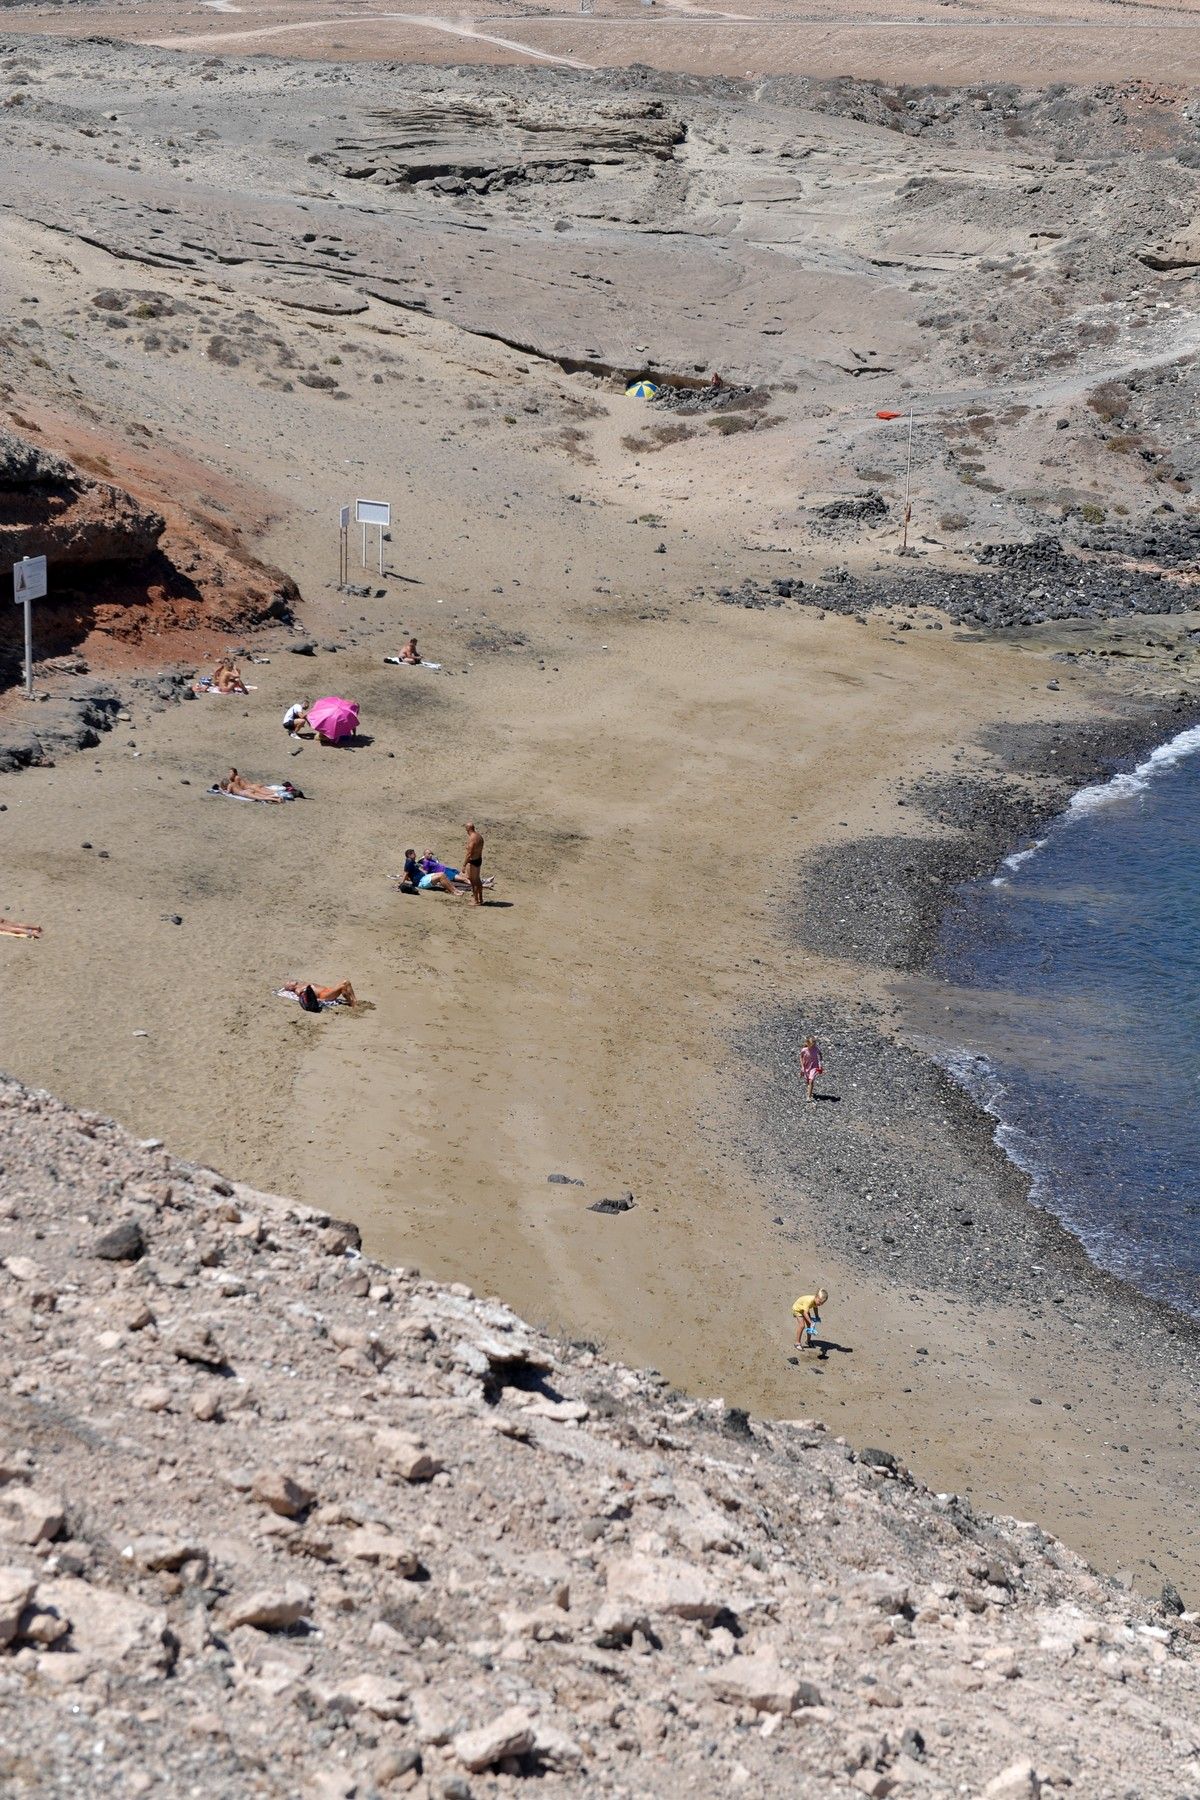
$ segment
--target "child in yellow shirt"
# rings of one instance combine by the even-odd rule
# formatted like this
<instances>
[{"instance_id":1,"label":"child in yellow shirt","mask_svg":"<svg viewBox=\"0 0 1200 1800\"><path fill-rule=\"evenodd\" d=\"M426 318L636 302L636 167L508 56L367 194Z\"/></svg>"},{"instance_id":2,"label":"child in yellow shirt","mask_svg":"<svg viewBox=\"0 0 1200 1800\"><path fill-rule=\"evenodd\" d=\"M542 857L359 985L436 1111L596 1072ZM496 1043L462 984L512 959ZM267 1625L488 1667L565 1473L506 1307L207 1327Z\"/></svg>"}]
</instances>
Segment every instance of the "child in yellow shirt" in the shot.
<instances>
[{"instance_id":1,"label":"child in yellow shirt","mask_svg":"<svg viewBox=\"0 0 1200 1800\"><path fill-rule=\"evenodd\" d=\"M816 1329L821 1323L819 1308L829 1299L827 1290L820 1288L814 1292L797 1298L791 1310L797 1322L795 1343L797 1347L805 1348L812 1347L815 1341Z\"/></svg>"}]
</instances>

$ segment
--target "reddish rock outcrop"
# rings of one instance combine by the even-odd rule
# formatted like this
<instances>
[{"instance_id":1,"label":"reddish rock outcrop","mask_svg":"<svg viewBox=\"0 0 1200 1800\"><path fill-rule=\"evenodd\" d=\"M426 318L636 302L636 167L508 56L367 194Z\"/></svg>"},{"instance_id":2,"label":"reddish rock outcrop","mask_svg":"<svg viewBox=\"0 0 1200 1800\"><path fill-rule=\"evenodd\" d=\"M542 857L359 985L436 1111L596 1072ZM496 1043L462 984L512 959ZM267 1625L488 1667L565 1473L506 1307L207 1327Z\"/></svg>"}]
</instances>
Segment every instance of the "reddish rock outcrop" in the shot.
<instances>
[{"instance_id":1,"label":"reddish rock outcrop","mask_svg":"<svg viewBox=\"0 0 1200 1800\"><path fill-rule=\"evenodd\" d=\"M46 555L57 567L92 568L122 564L141 565L156 553L166 522L161 514L143 505L120 488L82 473L65 459L0 428L0 562L13 562L27 555Z\"/></svg>"}]
</instances>

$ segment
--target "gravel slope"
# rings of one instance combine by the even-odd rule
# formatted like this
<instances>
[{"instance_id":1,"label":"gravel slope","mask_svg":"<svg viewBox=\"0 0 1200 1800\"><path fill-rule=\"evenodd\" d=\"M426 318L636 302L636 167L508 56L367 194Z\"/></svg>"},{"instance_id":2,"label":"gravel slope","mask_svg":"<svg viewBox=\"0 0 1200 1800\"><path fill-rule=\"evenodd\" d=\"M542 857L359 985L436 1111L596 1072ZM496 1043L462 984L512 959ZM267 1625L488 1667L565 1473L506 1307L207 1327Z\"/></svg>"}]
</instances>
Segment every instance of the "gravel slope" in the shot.
<instances>
[{"instance_id":1,"label":"gravel slope","mask_svg":"<svg viewBox=\"0 0 1200 1800\"><path fill-rule=\"evenodd\" d=\"M0 1482L0 1769L7 1794L369 1795L397 1791L456 1799L507 1792L532 1777L542 1794L793 1795L799 1782L818 1795L1157 1796L1197 1792L1197 1619L1123 1594L1033 1525L988 1518L952 1496L929 1494L884 1450L854 1450L810 1420L763 1424L532 1330L502 1305L363 1259L353 1227L172 1160L162 1147L6 1080L0 1083L0 1346L5 1384Z\"/></svg>"}]
</instances>

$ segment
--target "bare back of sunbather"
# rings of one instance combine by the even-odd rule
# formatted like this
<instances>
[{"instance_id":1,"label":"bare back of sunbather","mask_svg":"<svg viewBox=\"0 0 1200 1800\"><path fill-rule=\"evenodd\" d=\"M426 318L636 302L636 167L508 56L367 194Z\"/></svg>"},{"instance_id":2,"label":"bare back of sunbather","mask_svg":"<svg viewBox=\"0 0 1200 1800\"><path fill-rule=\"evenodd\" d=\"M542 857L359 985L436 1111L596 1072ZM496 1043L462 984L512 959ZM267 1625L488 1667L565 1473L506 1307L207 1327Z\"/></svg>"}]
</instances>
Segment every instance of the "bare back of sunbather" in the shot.
<instances>
[{"instance_id":1,"label":"bare back of sunbather","mask_svg":"<svg viewBox=\"0 0 1200 1800\"><path fill-rule=\"evenodd\" d=\"M236 769L231 769L228 776L219 784L222 791L249 799L270 803L283 803L285 795L274 788L263 784L249 781L242 777Z\"/></svg>"}]
</instances>

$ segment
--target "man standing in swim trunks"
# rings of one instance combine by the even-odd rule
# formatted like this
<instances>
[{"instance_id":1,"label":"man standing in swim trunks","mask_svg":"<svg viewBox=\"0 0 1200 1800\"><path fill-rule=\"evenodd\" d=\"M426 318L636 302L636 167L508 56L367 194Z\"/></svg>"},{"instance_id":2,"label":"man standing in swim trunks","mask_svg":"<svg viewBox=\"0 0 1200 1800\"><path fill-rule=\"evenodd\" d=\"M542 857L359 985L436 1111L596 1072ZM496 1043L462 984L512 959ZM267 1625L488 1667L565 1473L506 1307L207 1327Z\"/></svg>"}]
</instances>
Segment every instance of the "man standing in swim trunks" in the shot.
<instances>
[{"instance_id":1,"label":"man standing in swim trunks","mask_svg":"<svg viewBox=\"0 0 1200 1800\"><path fill-rule=\"evenodd\" d=\"M467 837L464 861L464 872L469 880L473 903L479 906L483 906L482 863L484 840L473 822L467 822L465 826Z\"/></svg>"}]
</instances>

